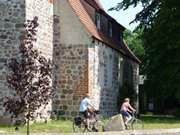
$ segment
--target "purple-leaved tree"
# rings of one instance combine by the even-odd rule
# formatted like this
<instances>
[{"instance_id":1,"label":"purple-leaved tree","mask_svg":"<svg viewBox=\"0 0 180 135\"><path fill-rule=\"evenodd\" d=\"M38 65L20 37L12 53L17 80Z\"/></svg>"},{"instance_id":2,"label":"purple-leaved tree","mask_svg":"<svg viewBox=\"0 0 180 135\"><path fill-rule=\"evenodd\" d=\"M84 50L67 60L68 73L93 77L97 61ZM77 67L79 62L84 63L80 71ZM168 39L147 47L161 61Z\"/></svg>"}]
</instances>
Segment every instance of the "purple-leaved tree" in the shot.
<instances>
[{"instance_id":1,"label":"purple-leaved tree","mask_svg":"<svg viewBox=\"0 0 180 135\"><path fill-rule=\"evenodd\" d=\"M12 115L13 119L20 116L25 118L26 119L27 127L27 135L29 135L29 122L35 118L35 114L38 109L42 106L47 105L50 100L52 96L51 77L52 79L52 63L50 59L48 59L41 54L37 49L34 49L34 44L36 41L36 34L38 26L38 18L34 16L33 20L28 20L25 24L25 31L19 47L19 57L15 58L12 58L8 64L8 69L9 67L10 72L7 77L7 81L9 86L13 91L14 95L10 96L4 98L4 106L8 112Z\"/></svg>"}]
</instances>

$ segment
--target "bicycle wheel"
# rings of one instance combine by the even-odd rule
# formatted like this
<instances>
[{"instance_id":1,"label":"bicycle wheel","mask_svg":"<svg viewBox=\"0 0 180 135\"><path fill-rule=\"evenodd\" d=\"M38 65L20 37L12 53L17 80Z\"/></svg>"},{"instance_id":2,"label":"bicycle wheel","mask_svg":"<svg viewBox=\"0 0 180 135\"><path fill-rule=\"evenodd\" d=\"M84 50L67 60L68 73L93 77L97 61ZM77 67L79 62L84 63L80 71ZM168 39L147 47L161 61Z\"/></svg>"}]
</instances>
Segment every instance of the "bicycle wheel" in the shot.
<instances>
[{"instance_id":1,"label":"bicycle wheel","mask_svg":"<svg viewBox=\"0 0 180 135\"><path fill-rule=\"evenodd\" d=\"M142 121L143 120L135 119L132 124L132 129L135 130L144 129L144 125Z\"/></svg>"},{"instance_id":2,"label":"bicycle wheel","mask_svg":"<svg viewBox=\"0 0 180 135\"><path fill-rule=\"evenodd\" d=\"M126 130L130 130L133 129L132 124L130 123L126 125L124 124Z\"/></svg>"},{"instance_id":3,"label":"bicycle wheel","mask_svg":"<svg viewBox=\"0 0 180 135\"><path fill-rule=\"evenodd\" d=\"M93 124L92 131L93 132L102 132L104 130L103 127L103 122L99 120L97 121Z\"/></svg>"},{"instance_id":4,"label":"bicycle wheel","mask_svg":"<svg viewBox=\"0 0 180 135\"><path fill-rule=\"evenodd\" d=\"M78 124L74 121L73 124L73 128L74 132L85 132L87 128L86 127L84 123L82 122Z\"/></svg>"}]
</instances>

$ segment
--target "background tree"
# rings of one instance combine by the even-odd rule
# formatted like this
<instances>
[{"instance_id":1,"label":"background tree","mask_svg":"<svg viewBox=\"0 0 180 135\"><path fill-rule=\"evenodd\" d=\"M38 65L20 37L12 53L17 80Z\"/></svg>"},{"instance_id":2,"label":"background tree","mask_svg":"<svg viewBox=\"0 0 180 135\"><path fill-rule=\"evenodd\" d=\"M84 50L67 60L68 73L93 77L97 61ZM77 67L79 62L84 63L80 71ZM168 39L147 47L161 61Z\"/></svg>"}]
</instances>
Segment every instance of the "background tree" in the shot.
<instances>
[{"instance_id":1,"label":"background tree","mask_svg":"<svg viewBox=\"0 0 180 135\"><path fill-rule=\"evenodd\" d=\"M161 8L158 13L156 19L155 17L154 22L151 26L151 28L147 29L145 34L144 35L144 44L146 52L145 70L147 74L148 78L148 80L146 84L146 87L149 97L155 97L156 106L155 106L157 111L163 111L177 107L178 103L178 99L180 102L180 83L179 85L180 77L180 40L178 35L180 35L180 20L178 19L180 16L180 2L176 2L175 0L167 0L162 3Z\"/></svg>"},{"instance_id":2,"label":"background tree","mask_svg":"<svg viewBox=\"0 0 180 135\"><path fill-rule=\"evenodd\" d=\"M142 60L145 53L141 37L143 33L143 29L139 29L133 32L129 31L131 30L126 29L123 34L125 40L130 48L139 59Z\"/></svg>"},{"instance_id":3,"label":"background tree","mask_svg":"<svg viewBox=\"0 0 180 135\"><path fill-rule=\"evenodd\" d=\"M140 23L139 27L143 27L144 31L142 37L143 44L145 51L145 55L143 63L143 70L147 75L148 80L145 83L145 88L149 99L151 98L154 100L156 111L163 111L167 110L167 108L171 109L172 108L177 107L178 103L180 100L180 86L179 81L180 77L180 60L179 62L180 56L180 37L179 39L180 31L180 1L172 0L124 0L119 3L114 7L109 10L118 10L122 9L125 10L131 6L135 7L139 4L141 4L143 8L136 16L136 18L131 22L135 22L139 21Z\"/></svg>"},{"instance_id":4,"label":"background tree","mask_svg":"<svg viewBox=\"0 0 180 135\"><path fill-rule=\"evenodd\" d=\"M109 11L114 10L118 11L122 9L125 10L129 8L131 6L135 7L139 4L141 4L143 8L140 12L136 14L136 16L133 21L129 23L137 22L141 23L138 25L141 26L146 27L146 28L151 26L151 25L154 21L154 19L157 15L160 9L162 4L165 1L163 0L120 0L123 1L119 3L114 7L110 8Z\"/></svg>"},{"instance_id":5,"label":"background tree","mask_svg":"<svg viewBox=\"0 0 180 135\"><path fill-rule=\"evenodd\" d=\"M12 116L12 118L20 117L24 117L26 118L27 126L27 135L29 135L29 122L35 118L35 111L43 105L47 105L49 101L52 94L51 87L51 81L52 67L51 60L47 60L44 56L43 57L39 51L33 48L33 45L36 41L36 34L38 25L37 21L39 20L35 16L33 20L28 20L26 24L25 25L25 31L23 35L23 39L19 47L19 52L20 56L16 58L12 58L9 63L8 66L10 73L7 78L7 83L8 81L9 86L13 91L14 95L5 98L4 105L6 109Z\"/></svg>"}]
</instances>

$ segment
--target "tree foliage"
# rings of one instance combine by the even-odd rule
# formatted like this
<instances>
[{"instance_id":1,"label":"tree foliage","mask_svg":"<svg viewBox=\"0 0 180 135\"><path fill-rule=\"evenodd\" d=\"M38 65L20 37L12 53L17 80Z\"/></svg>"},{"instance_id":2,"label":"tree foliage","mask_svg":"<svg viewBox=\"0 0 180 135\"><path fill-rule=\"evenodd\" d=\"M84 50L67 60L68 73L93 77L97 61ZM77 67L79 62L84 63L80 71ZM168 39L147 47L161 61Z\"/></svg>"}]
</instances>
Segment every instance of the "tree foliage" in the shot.
<instances>
[{"instance_id":1,"label":"tree foliage","mask_svg":"<svg viewBox=\"0 0 180 135\"><path fill-rule=\"evenodd\" d=\"M158 14L158 16L154 19L154 23L151 27L151 28L147 30L144 36L144 44L146 52L145 70L149 79L148 80L146 89L147 88L149 95L153 96L156 95L157 100L161 101L161 106L167 105L165 106L168 107L173 107L173 105L177 105L177 100L180 99L180 83L179 85L180 77L180 41L179 37L180 33L179 26L180 28L180 20L178 19L180 16L180 2L176 2L173 0L166 0L161 7L161 9ZM152 93L153 90L153 95Z\"/></svg>"},{"instance_id":2,"label":"tree foliage","mask_svg":"<svg viewBox=\"0 0 180 135\"><path fill-rule=\"evenodd\" d=\"M137 4L141 4L143 8L136 16L136 18L132 21L139 21L141 28L143 25L144 31L142 36L143 46L145 51L145 55L143 63L143 68L144 72L147 76L147 80L145 84L146 91L148 94L148 98L153 98L155 101L156 108L162 111L170 107L175 107L180 99L180 83L179 85L180 77L180 37L179 39L180 31L180 1L174 0L124 0L116 6L109 10L118 10L123 9L125 10L131 6L137 6Z\"/></svg>"},{"instance_id":3,"label":"tree foliage","mask_svg":"<svg viewBox=\"0 0 180 135\"><path fill-rule=\"evenodd\" d=\"M10 112L11 115L12 113L12 117L25 117L27 121L27 124L29 124L29 121L34 119L36 117L35 115L35 111L43 105L47 105L49 101L52 93L51 89L51 85L52 67L51 60L46 59L38 50L34 49L34 44L36 41L36 35L38 24L38 18L36 17L35 16L33 20L28 20L25 24L25 31L23 35L23 39L19 47L19 52L20 56L16 58L12 58L9 63L8 67L10 71L9 75L7 77L7 81L9 86L13 91L14 94L5 98L4 105L6 109L6 111Z\"/></svg>"},{"instance_id":4,"label":"tree foliage","mask_svg":"<svg viewBox=\"0 0 180 135\"><path fill-rule=\"evenodd\" d=\"M127 29L127 30L124 31L123 35L125 40L130 48L139 59L142 60L144 55L145 54L143 45L141 37L143 32L143 30L141 29L135 30L137 31L131 32L131 31Z\"/></svg>"},{"instance_id":5,"label":"tree foliage","mask_svg":"<svg viewBox=\"0 0 180 135\"><path fill-rule=\"evenodd\" d=\"M164 0L123 0L123 1L119 3L114 7L110 8L109 11L114 10L118 11L122 9L125 10L129 8L131 6L135 7L139 4L141 4L143 8L143 10L138 13L137 12L135 19L130 23L136 22L140 22L140 26L150 26L154 20L154 19L157 15L161 5L163 1Z\"/></svg>"}]
</instances>

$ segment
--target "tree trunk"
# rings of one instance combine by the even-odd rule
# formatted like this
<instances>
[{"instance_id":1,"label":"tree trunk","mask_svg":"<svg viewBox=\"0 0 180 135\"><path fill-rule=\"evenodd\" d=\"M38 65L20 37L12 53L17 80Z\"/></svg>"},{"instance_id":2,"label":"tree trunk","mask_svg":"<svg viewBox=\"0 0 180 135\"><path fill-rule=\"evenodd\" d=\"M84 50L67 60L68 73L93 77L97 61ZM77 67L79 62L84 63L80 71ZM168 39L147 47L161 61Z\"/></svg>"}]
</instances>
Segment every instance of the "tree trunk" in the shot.
<instances>
[{"instance_id":1,"label":"tree trunk","mask_svg":"<svg viewBox=\"0 0 180 135\"><path fill-rule=\"evenodd\" d=\"M29 121L30 121L28 117L27 124L27 135L29 135Z\"/></svg>"},{"instance_id":2,"label":"tree trunk","mask_svg":"<svg viewBox=\"0 0 180 135\"><path fill-rule=\"evenodd\" d=\"M27 135L31 134L30 133L29 128L30 123L29 125L30 121L30 112L28 108L27 121Z\"/></svg>"}]
</instances>

